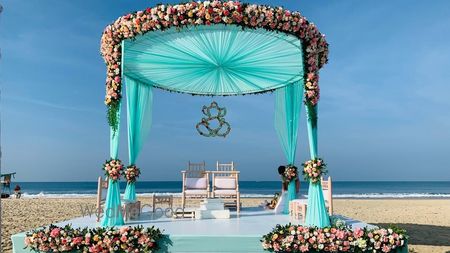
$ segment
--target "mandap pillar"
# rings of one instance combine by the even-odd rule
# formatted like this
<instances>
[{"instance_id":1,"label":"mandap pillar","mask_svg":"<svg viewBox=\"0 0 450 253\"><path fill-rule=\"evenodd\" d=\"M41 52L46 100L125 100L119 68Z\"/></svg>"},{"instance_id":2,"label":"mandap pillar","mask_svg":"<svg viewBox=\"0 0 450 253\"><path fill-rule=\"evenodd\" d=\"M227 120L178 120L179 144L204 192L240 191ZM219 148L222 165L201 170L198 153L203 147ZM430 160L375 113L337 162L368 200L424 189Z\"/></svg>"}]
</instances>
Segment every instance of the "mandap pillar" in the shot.
<instances>
[{"instance_id":1,"label":"mandap pillar","mask_svg":"<svg viewBox=\"0 0 450 253\"><path fill-rule=\"evenodd\" d=\"M326 212L325 200L324 200L322 187L320 182L315 184L314 185L310 180L309 184L308 195L308 203L306 217L305 221L305 225L310 226L318 227L320 228L330 226L330 218L327 211ZM306 105L307 121L307 126L309 143L310 153L311 159L315 159L318 155L317 134L317 118L318 110L317 105L314 106L307 103Z\"/></svg>"},{"instance_id":2,"label":"mandap pillar","mask_svg":"<svg viewBox=\"0 0 450 253\"><path fill-rule=\"evenodd\" d=\"M124 223L122 212L120 196L120 191L119 180L115 181L109 178L108 185L107 194L101 222L101 226L106 227L120 226L125 224ZM110 155L112 159L118 159L119 134L120 128L120 110L119 108L117 118L119 119L119 123L116 130L110 129Z\"/></svg>"}]
</instances>

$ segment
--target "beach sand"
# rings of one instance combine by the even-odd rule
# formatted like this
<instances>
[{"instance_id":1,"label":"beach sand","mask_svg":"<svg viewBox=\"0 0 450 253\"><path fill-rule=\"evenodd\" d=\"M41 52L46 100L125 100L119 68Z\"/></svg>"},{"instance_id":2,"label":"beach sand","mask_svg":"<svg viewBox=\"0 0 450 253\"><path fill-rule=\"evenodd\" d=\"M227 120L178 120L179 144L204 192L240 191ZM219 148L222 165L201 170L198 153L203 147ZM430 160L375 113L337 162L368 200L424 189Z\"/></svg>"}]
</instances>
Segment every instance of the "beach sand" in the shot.
<instances>
[{"instance_id":1,"label":"beach sand","mask_svg":"<svg viewBox=\"0 0 450 253\"><path fill-rule=\"evenodd\" d=\"M410 237L410 252L450 253L450 200L416 199L361 200L353 199L349 200L339 199L334 201L335 213L346 216L372 224L383 226L395 224L402 228L406 229ZM88 204L94 206L95 198L71 199L72 198L59 199L39 198L41 199L7 199L1 201L2 209L1 217L2 221L2 240L3 252L11 252L11 246L10 235L49 224L81 216L80 206ZM243 206L257 206L265 199L249 199L243 199ZM151 204L151 198L139 198L145 204ZM179 205L179 198L173 206ZM262 234L269 231L261 231Z\"/></svg>"}]
</instances>

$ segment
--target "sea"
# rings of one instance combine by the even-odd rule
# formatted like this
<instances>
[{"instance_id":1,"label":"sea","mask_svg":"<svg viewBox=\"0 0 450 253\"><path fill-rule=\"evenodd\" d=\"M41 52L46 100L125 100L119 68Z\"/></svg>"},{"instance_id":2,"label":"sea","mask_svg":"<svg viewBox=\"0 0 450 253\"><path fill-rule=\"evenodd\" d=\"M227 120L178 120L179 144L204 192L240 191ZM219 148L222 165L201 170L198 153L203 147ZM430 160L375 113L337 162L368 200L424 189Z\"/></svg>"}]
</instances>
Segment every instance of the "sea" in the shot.
<instances>
[{"instance_id":1,"label":"sea","mask_svg":"<svg viewBox=\"0 0 450 253\"><path fill-rule=\"evenodd\" d=\"M333 198L373 199L396 198L450 198L450 181L404 181L400 182L390 181L333 181ZM97 186L97 182L14 182L10 185L12 191L16 185L20 185L24 198L70 198L91 197L96 196ZM182 181L138 181L136 184L136 191L139 196L150 196L155 193L162 195L167 194L175 196L181 195ZM276 192L280 192L281 188L281 181L240 181L239 187L242 197L259 197L263 198L272 197ZM301 181L300 194L307 196L308 183ZM123 193L126 186L125 182L120 182L120 187Z\"/></svg>"}]
</instances>

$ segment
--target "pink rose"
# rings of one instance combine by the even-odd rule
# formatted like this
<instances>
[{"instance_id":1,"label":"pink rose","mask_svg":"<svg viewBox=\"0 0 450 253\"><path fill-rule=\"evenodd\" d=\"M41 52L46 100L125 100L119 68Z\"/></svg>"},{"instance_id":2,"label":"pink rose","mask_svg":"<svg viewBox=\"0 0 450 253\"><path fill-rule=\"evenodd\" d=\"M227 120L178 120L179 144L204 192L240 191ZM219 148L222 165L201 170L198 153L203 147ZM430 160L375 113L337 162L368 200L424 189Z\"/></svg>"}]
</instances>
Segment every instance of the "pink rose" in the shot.
<instances>
[{"instance_id":1,"label":"pink rose","mask_svg":"<svg viewBox=\"0 0 450 253\"><path fill-rule=\"evenodd\" d=\"M73 238L72 242L74 243L72 244L80 244L82 241L82 237L77 237Z\"/></svg>"},{"instance_id":2,"label":"pink rose","mask_svg":"<svg viewBox=\"0 0 450 253\"><path fill-rule=\"evenodd\" d=\"M300 249L301 252L305 252L309 251L309 250L308 246L304 245L302 245L301 244Z\"/></svg>"},{"instance_id":3,"label":"pink rose","mask_svg":"<svg viewBox=\"0 0 450 253\"><path fill-rule=\"evenodd\" d=\"M60 235L60 228L55 228L50 232L50 236L54 238Z\"/></svg>"},{"instance_id":4,"label":"pink rose","mask_svg":"<svg viewBox=\"0 0 450 253\"><path fill-rule=\"evenodd\" d=\"M363 236L364 234L364 233L363 229L359 228L357 228L354 230L354 234L355 238L359 238Z\"/></svg>"},{"instance_id":5,"label":"pink rose","mask_svg":"<svg viewBox=\"0 0 450 253\"><path fill-rule=\"evenodd\" d=\"M119 230L120 234L123 234L128 231L128 227L121 227Z\"/></svg>"},{"instance_id":6,"label":"pink rose","mask_svg":"<svg viewBox=\"0 0 450 253\"><path fill-rule=\"evenodd\" d=\"M385 252L390 252L391 250L391 248L389 246L385 245L382 247L382 251Z\"/></svg>"}]
</instances>

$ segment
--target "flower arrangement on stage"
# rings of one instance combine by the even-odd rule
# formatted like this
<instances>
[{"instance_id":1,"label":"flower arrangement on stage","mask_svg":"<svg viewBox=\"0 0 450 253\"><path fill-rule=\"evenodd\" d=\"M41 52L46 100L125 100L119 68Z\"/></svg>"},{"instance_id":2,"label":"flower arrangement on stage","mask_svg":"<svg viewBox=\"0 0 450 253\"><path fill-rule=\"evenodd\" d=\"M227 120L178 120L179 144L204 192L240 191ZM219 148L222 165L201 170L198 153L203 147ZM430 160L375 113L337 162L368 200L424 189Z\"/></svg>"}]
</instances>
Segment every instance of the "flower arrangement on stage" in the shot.
<instances>
[{"instance_id":1,"label":"flower arrangement on stage","mask_svg":"<svg viewBox=\"0 0 450 253\"><path fill-rule=\"evenodd\" d=\"M314 158L316 159L309 160L302 164L303 168L304 166L303 173L305 180L309 181L314 184L319 183L321 179L321 177L327 173L326 165L323 160L319 158Z\"/></svg>"},{"instance_id":2,"label":"flower arrangement on stage","mask_svg":"<svg viewBox=\"0 0 450 253\"><path fill-rule=\"evenodd\" d=\"M109 178L113 180L115 182L120 179L120 175L122 174L123 166L122 162L118 159L111 159L109 160L108 160L104 163L103 168L105 171L105 175Z\"/></svg>"},{"instance_id":3,"label":"flower arrangement on stage","mask_svg":"<svg viewBox=\"0 0 450 253\"><path fill-rule=\"evenodd\" d=\"M273 252L393 252L406 244L407 238L406 231L398 228L392 227L387 229L381 228L374 229L360 228L353 230L348 227L339 228L334 226L322 228L310 227L306 227L288 224L289 225L278 225L269 233L263 236L261 241L264 249Z\"/></svg>"},{"instance_id":4,"label":"flower arrangement on stage","mask_svg":"<svg viewBox=\"0 0 450 253\"><path fill-rule=\"evenodd\" d=\"M124 172L125 177L128 183L132 183L136 182L136 181L140 174L140 170L137 166L133 165L129 165Z\"/></svg>"},{"instance_id":5,"label":"flower arrangement on stage","mask_svg":"<svg viewBox=\"0 0 450 253\"><path fill-rule=\"evenodd\" d=\"M282 176L282 178L283 182L288 183L297 179L298 175L298 171L297 167L296 167L292 165L288 165L285 170Z\"/></svg>"},{"instance_id":6,"label":"flower arrangement on stage","mask_svg":"<svg viewBox=\"0 0 450 253\"><path fill-rule=\"evenodd\" d=\"M62 227L51 225L47 227L27 233L25 239L25 247L35 251L48 252L66 252L73 251L98 253L99 252L152 252L159 248L158 241L162 238L162 234L160 230L154 227L144 228L143 226L131 227L121 227L120 229L108 228L95 228L91 229L85 228L74 229L69 225Z\"/></svg>"},{"instance_id":7,"label":"flower arrangement on stage","mask_svg":"<svg viewBox=\"0 0 450 253\"><path fill-rule=\"evenodd\" d=\"M108 120L113 129L117 130L117 115L121 98L122 81L121 77L122 53L121 42L152 31L168 29L174 27L181 29L186 26L225 24L232 24L252 29L260 28L273 31L273 30L294 35L302 41L304 66L305 70L304 79L306 80L304 89L305 103L310 106L315 106L319 101L318 71L328 60L328 44L325 39L314 24L310 22L298 12L292 12L281 7L273 7L264 5L248 4L237 1L200 1L198 2L191 2L174 5L167 5L161 4L154 7L128 14L119 18L104 29L101 41L101 53L107 66L106 90L105 103L108 107Z\"/></svg>"}]
</instances>

